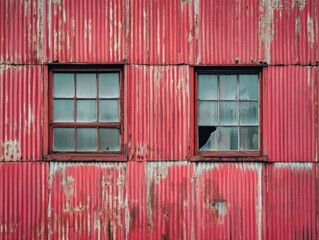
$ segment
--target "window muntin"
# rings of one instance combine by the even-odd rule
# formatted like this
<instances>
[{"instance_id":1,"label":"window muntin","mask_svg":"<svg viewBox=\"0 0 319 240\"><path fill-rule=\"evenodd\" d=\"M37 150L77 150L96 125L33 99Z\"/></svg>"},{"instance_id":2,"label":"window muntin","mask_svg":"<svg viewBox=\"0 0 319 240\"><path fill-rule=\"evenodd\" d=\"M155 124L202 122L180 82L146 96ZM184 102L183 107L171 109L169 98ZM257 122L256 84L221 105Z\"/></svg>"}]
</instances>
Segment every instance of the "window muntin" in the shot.
<instances>
[{"instance_id":1,"label":"window muntin","mask_svg":"<svg viewBox=\"0 0 319 240\"><path fill-rule=\"evenodd\" d=\"M227 72L223 73L197 72L197 86L196 90L197 102L196 106L197 116L197 133L196 148L198 152L256 152L260 150L260 114L259 107L260 103L259 96L259 80L258 73L231 73Z\"/></svg>"},{"instance_id":2,"label":"window muntin","mask_svg":"<svg viewBox=\"0 0 319 240\"><path fill-rule=\"evenodd\" d=\"M51 153L59 152L78 153L94 153L98 152L115 153L122 153L122 124L123 122L121 114L122 101L121 92L121 69L111 70L100 70L96 71L79 69L74 71L62 70L51 70L50 81L50 102L51 106L49 128L51 141L49 148Z\"/></svg>"}]
</instances>

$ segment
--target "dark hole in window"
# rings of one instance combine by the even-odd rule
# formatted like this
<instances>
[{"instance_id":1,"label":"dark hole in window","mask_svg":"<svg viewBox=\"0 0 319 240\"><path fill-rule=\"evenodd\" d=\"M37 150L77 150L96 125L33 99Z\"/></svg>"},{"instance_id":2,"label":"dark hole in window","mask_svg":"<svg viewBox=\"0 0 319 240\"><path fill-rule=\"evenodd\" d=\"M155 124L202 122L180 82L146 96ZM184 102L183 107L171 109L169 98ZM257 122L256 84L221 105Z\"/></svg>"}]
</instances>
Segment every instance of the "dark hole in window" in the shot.
<instances>
[{"instance_id":1,"label":"dark hole in window","mask_svg":"<svg viewBox=\"0 0 319 240\"><path fill-rule=\"evenodd\" d=\"M199 126L199 149L203 147L206 143L210 137L213 132L216 131L217 127L215 126Z\"/></svg>"}]
</instances>

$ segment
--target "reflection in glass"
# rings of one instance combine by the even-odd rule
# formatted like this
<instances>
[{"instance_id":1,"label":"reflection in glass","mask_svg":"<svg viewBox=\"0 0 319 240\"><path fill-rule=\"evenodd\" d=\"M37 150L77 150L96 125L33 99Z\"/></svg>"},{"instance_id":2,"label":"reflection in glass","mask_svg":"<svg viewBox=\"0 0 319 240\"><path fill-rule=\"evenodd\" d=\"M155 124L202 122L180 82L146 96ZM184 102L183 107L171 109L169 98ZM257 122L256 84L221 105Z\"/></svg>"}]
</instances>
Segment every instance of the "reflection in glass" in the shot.
<instances>
[{"instance_id":1,"label":"reflection in glass","mask_svg":"<svg viewBox=\"0 0 319 240\"><path fill-rule=\"evenodd\" d=\"M240 127L240 150L257 150L259 149L259 145L258 140L259 142L258 131L258 127Z\"/></svg>"},{"instance_id":2,"label":"reflection in glass","mask_svg":"<svg viewBox=\"0 0 319 240\"><path fill-rule=\"evenodd\" d=\"M238 127L220 127L220 150L225 150L223 151L232 150L238 150Z\"/></svg>"},{"instance_id":3,"label":"reflection in glass","mask_svg":"<svg viewBox=\"0 0 319 240\"><path fill-rule=\"evenodd\" d=\"M119 73L102 73L104 74L99 74L99 97L102 98L118 98L120 94L119 87Z\"/></svg>"},{"instance_id":4,"label":"reflection in glass","mask_svg":"<svg viewBox=\"0 0 319 240\"><path fill-rule=\"evenodd\" d=\"M258 124L258 102L240 102L240 124Z\"/></svg>"},{"instance_id":5,"label":"reflection in glass","mask_svg":"<svg viewBox=\"0 0 319 240\"><path fill-rule=\"evenodd\" d=\"M94 128L78 128L77 131L77 150L82 151L95 151L96 149L96 129Z\"/></svg>"},{"instance_id":6,"label":"reflection in glass","mask_svg":"<svg viewBox=\"0 0 319 240\"><path fill-rule=\"evenodd\" d=\"M119 101L117 100L100 100L99 103L99 121L102 122L119 122Z\"/></svg>"},{"instance_id":7,"label":"reflection in glass","mask_svg":"<svg viewBox=\"0 0 319 240\"><path fill-rule=\"evenodd\" d=\"M95 98L96 96L96 74L81 73L77 73L79 74L76 74L76 94L77 98Z\"/></svg>"},{"instance_id":8,"label":"reflection in glass","mask_svg":"<svg viewBox=\"0 0 319 240\"><path fill-rule=\"evenodd\" d=\"M198 124L199 126L208 125L217 125L218 123L218 106L217 102L207 101L199 101L198 118Z\"/></svg>"},{"instance_id":9,"label":"reflection in glass","mask_svg":"<svg viewBox=\"0 0 319 240\"><path fill-rule=\"evenodd\" d=\"M120 130L117 128L102 128L100 129L99 130L99 150L102 151L120 151Z\"/></svg>"},{"instance_id":10,"label":"reflection in glass","mask_svg":"<svg viewBox=\"0 0 319 240\"><path fill-rule=\"evenodd\" d=\"M237 75L220 75L220 99L227 100L232 100L237 99Z\"/></svg>"},{"instance_id":11,"label":"reflection in glass","mask_svg":"<svg viewBox=\"0 0 319 240\"><path fill-rule=\"evenodd\" d=\"M77 100L77 122L95 122L96 120L96 101L94 100Z\"/></svg>"},{"instance_id":12,"label":"reflection in glass","mask_svg":"<svg viewBox=\"0 0 319 240\"><path fill-rule=\"evenodd\" d=\"M53 121L56 122L74 122L74 101L72 100L54 100L53 113Z\"/></svg>"},{"instance_id":13,"label":"reflection in glass","mask_svg":"<svg viewBox=\"0 0 319 240\"><path fill-rule=\"evenodd\" d=\"M73 98L74 96L74 74L72 73L54 73L53 76L53 97L68 98Z\"/></svg>"},{"instance_id":14,"label":"reflection in glass","mask_svg":"<svg viewBox=\"0 0 319 240\"><path fill-rule=\"evenodd\" d=\"M198 78L198 98L201 100L217 100L218 98L218 84L217 75L205 75L201 74Z\"/></svg>"},{"instance_id":15,"label":"reflection in glass","mask_svg":"<svg viewBox=\"0 0 319 240\"><path fill-rule=\"evenodd\" d=\"M259 95L258 80L258 75L239 75L240 97L240 99L246 99L253 100L251 99L257 100Z\"/></svg>"},{"instance_id":16,"label":"reflection in glass","mask_svg":"<svg viewBox=\"0 0 319 240\"><path fill-rule=\"evenodd\" d=\"M74 128L54 128L53 133L54 137L53 138L53 150L56 151L73 151L74 149Z\"/></svg>"},{"instance_id":17,"label":"reflection in glass","mask_svg":"<svg viewBox=\"0 0 319 240\"><path fill-rule=\"evenodd\" d=\"M237 125L238 123L238 118L237 114L238 108L238 104L237 102L221 101L220 104L220 125Z\"/></svg>"}]
</instances>

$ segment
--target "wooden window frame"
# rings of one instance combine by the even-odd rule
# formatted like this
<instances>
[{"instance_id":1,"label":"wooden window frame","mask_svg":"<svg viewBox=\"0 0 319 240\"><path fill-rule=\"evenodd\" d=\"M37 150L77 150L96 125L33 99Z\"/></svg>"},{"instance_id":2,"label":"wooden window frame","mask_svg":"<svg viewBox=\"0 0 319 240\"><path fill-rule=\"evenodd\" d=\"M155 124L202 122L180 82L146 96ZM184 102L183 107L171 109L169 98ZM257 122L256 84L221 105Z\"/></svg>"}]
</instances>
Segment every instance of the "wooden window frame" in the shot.
<instances>
[{"instance_id":1,"label":"wooden window frame","mask_svg":"<svg viewBox=\"0 0 319 240\"><path fill-rule=\"evenodd\" d=\"M44 159L51 161L127 161L127 155L125 154L124 143L124 74L123 76L124 69L122 65L96 65L92 66L88 65L61 65L57 66L46 66L44 71L48 78L45 82L45 89L44 93L45 105L45 126L46 132L44 142L45 146L44 151ZM94 74L102 73L109 73L111 72L119 72L119 88L120 93L119 102L119 112L120 118L119 122L94 122L90 123L86 122L67 122L63 123L59 122L53 122L53 73L96 73ZM75 128L97 128L95 129L104 128L116 128L120 130L120 151L76 151L53 151L53 127L66 128L70 127ZM98 91L96 95L97 107L98 108ZM74 101L78 100L74 95ZM76 109L74 109L74 114L76 114ZM97 110L97 118L98 116L98 109Z\"/></svg>"},{"instance_id":2,"label":"wooden window frame","mask_svg":"<svg viewBox=\"0 0 319 240\"><path fill-rule=\"evenodd\" d=\"M193 73L193 77L194 81L191 88L193 104L191 104L192 122L193 129L191 129L192 133L191 135L193 139L192 148L193 154L190 158L191 161L248 161L267 161L267 157L263 155L263 92L262 88L263 84L262 79L262 67L253 67L247 66L243 67L233 66L212 67L208 66L194 68ZM253 151L244 151L240 150L236 151L222 151L218 150L214 151L200 151L198 148L198 84L198 76L201 74L237 74L235 75L244 74L258 74L259 92L259 97L258 101L259 105L259 150Z\"/></svg>"}]
</instances>

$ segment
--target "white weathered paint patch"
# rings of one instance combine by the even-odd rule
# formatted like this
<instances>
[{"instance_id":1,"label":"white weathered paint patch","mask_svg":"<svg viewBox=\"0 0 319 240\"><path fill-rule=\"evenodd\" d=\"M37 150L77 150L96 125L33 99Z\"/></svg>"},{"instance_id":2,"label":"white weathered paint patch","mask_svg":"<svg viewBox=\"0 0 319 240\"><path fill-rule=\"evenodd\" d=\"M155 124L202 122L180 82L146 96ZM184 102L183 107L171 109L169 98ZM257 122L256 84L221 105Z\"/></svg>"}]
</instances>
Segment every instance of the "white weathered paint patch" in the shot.
<instances>
[{"instance_id":1,"label":"white weathered paint patch","mask_svg":"<svg viewBox=\"0 0 319 240\"><path fill-rule=\"evenodd\" d=\"M13 141L6 141L3 143L2 144L2 155L0 159L6 161L17 161L21 159L21 155L20 142L15 140L11 140Z\"/></svg>"},{"instance_id":2,"label":"white weathered paint patch","mask_svg":"<svg viewBox=\"0 0 319 240\"><path fill-rule=\"evenodd\" d=\"M287 168L295 170L312 170L312 168L313 164L311 163L275 163L274 166L277 169L283 168Z\"/></svg>"},{"instance_id":3,"label":"white weathered paint patch","mask_svg":"<svg viewBox=\"0 0 319 240\"><path fill-rule=\"evenodd\" d=\"M307 38L309 43L314 44L315 40L314 33L314 27L313 20L308 14L307 21Z\"/></svg>"}]
</instances>

